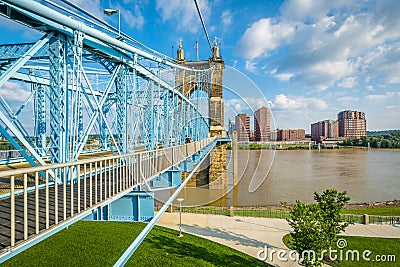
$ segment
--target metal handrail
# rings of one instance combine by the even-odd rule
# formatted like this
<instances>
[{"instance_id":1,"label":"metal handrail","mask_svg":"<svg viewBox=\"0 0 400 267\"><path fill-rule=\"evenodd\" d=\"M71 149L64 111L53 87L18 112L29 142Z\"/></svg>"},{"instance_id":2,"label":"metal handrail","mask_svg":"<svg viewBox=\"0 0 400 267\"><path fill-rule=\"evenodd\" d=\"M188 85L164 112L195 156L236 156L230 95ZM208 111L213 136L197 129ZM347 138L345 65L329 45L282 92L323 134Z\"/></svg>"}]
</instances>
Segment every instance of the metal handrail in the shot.
<instances>
[{"instance_id":1,"label":"metal handrail","mask_svg":"<svg viewBox=\"0 0 400 267\"><path fill-rule=\"evenodd\" d=\"M105 201L111 201L122 194L128 193L137 186L160 174L213 143L216 138L208 138L199 141L169 148L112 156L81 160L67 163L4 171L0 172L0 177L9 179L10 196L1 200L9 202L3 212L9 213L9 221L0 230L3 239L2 243L7 245L12 251L21 249L47 235L59 227L66 227L71 222L97 208ZM3 250L0 254L0 263L4 258L4 254L11 255ZM54 173L54 182L51 181L50 171ZM39 176L44 173L44 180ZM22 221L17 220L20 216Z\"/></svg>"},{"instance_id":2,"label":"metal handrail","mask_svg":"<svg viewBox=\"0 0 400 267\"><path fill-rule=\"evenodd\" d=\"M191 144L198 143L205 141L209 143L216 138L208 138L206 139L187 144L184 144L176 146L165 148L154 150L144 151L118 155L109 156L101 157L97 157L70 162L62 163L47 165L31 167L24 168L11 170L0 171L0 177L2 177L21 174L29 172L44 171L46 170L60 168L74 166L78 164L86 164L93 163L100 160L108 160L117 159L121 158L128 157L140 154L144 155L145 154L149 154L164 151L164 152L174 148L176 149L181 147L185 147Z\"/></svg>"}]
</instances>

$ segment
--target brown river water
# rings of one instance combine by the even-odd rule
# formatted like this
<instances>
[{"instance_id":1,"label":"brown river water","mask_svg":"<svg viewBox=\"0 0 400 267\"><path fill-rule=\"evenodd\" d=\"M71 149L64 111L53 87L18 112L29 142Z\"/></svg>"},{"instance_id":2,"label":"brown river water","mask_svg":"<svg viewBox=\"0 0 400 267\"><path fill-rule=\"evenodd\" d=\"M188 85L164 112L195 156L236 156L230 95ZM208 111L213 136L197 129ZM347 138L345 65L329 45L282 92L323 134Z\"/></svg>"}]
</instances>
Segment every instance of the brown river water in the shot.
<instances>
[{"instance_id":1,"label":"brown river water","mask_svg":"<svg viewBox=\"0 0 400 267\"><path fill-rule=\"evenodd\" d=\"M400 150L396 149L390 150L344 149L328 150L297 150L291 151L257 150L238 150L239 162L238 171L239 183L233 188L233 178L231 155L231 151L227 151L227 169L228 185L222 190L213 190L205 188L185 188L178 196L184 198L184 206L191 205L248 206L278 205L283 201L291 203L298 199L302 201L312 201L314 191L321 192L329 188L335 188L341 191L346 190L348 195L351 199L349 203L359 203L400 199Z\"/></svg>"}]
</instances>

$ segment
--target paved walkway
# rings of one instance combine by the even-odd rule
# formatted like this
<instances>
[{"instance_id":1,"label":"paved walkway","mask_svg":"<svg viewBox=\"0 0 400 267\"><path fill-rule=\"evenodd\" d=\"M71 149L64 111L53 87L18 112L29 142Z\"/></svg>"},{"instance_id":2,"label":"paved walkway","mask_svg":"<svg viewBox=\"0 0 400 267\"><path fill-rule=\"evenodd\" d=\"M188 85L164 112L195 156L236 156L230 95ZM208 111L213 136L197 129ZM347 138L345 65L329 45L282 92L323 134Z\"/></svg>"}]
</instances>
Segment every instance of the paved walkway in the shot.
<instances>
[{"instance_id":1,"label":"paved walkway","mask_svg":"<svg viewBox=\"0 0 400 267\"><path fill-rule=\"evenodd\" d=\"M261 218L249 217L232 217L217 215L207 215L182 213L182 228L183 232L191 233L228 246L257 258L257 256L260 250L265 250L265 246L268 246L267 254L270 255L273 249L274 251L284 250L288 253L289 251L283 243L282 238L285 234L289 233L291 229L287 222L282 219ZM395 227L388 225L363 225L357 224L348 226L344 235L353 236L382 237L391 237L400 238L400 227ZM179 212L169 213L166 212L161 218L157 225L179 230ZM271 256L267 257L266 261L271 264L277 266L299 266L296 261L290 260L288 254L284 257L289 260L285 262L280 261L275 253ZM265 257L265 252L260 254Z\"/></svg>"}]
</instances>

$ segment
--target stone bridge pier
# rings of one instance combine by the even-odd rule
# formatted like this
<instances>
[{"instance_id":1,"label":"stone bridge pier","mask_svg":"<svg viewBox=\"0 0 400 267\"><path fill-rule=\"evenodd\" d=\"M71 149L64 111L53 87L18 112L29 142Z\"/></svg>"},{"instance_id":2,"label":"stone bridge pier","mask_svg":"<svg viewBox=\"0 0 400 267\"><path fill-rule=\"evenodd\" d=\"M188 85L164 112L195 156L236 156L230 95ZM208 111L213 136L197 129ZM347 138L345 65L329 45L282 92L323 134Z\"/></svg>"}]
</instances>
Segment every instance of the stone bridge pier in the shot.
<instances>
[{"instance_id":1,"label":"stone bridge pier","mask_svg":"<svg viewBox=\"0 0 400 267\"><path fill-rule=\"evenodd\" d=\"M207 69L211 67L214 67L212 78L211 90L208 92L209 98L210 137L222 138L226 137L226 133L224 129L224 105L222 89L223 81L224 62L220 55L218 46L216 40L214 40L214 44L212 57L207 60L193 61L186 61L184 58L184 53L181 43L177 52L177 61L188 68ZM217 143L216 147L211 152L198 171L187 185L187 187L208 187L210 189L227 189L227 175L226 152L227 142L222 141ZM192 89L189 85L184 88L186 96L190 94ZM184 179L188 176L188 172L182 174L182 179Z\"/></svg>"}]
</instances>

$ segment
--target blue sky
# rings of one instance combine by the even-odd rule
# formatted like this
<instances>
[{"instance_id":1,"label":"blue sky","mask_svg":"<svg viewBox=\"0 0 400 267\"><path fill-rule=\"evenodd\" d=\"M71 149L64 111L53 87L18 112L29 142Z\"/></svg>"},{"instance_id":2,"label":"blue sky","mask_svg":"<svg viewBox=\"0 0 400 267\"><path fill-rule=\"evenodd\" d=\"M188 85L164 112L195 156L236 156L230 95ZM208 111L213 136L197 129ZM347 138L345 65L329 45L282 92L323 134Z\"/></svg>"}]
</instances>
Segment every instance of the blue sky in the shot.
<instances>
[{"instance_id":1,"label":"blue sky","mask_svg":"<svg viewBox=\"0 0 400 267\"><path fill-rule=\"evenodd\" d=\"M233 67L251 79L261 91L243 83L240 94L225 94L226 113L229 118L237 113L250 111L243 100L254 110L265 103L262 97L266 98L272 109L275 120L275 126L281 128L304 128L309 133L311 123L326 119L335 119L339 111L347 109L361 110L366 113L368 130L391 129L400 129L400 31L400 17L397 13L400 9L400 1L396 0L359 1L329 0L250 1L228 0L198 0L210 38L218 37L222 55L227 66ZM194 47L197 38L199 42L199 55L202 60L211 56L193 0L125 0L121 1L75 0L75 3L117 27L117 15L109 17L103 14L103 9L110 7L121 9L121 30L135 39L164 54L175 57L179 39L183 39L186 60L196 60L196 53ZM41 35L31 30L1 18L0 23L3 33L1 39L3 43L36 41ZM2 87L0 93L6 94L7 87Z\"/></svg>"}]
</instances>

